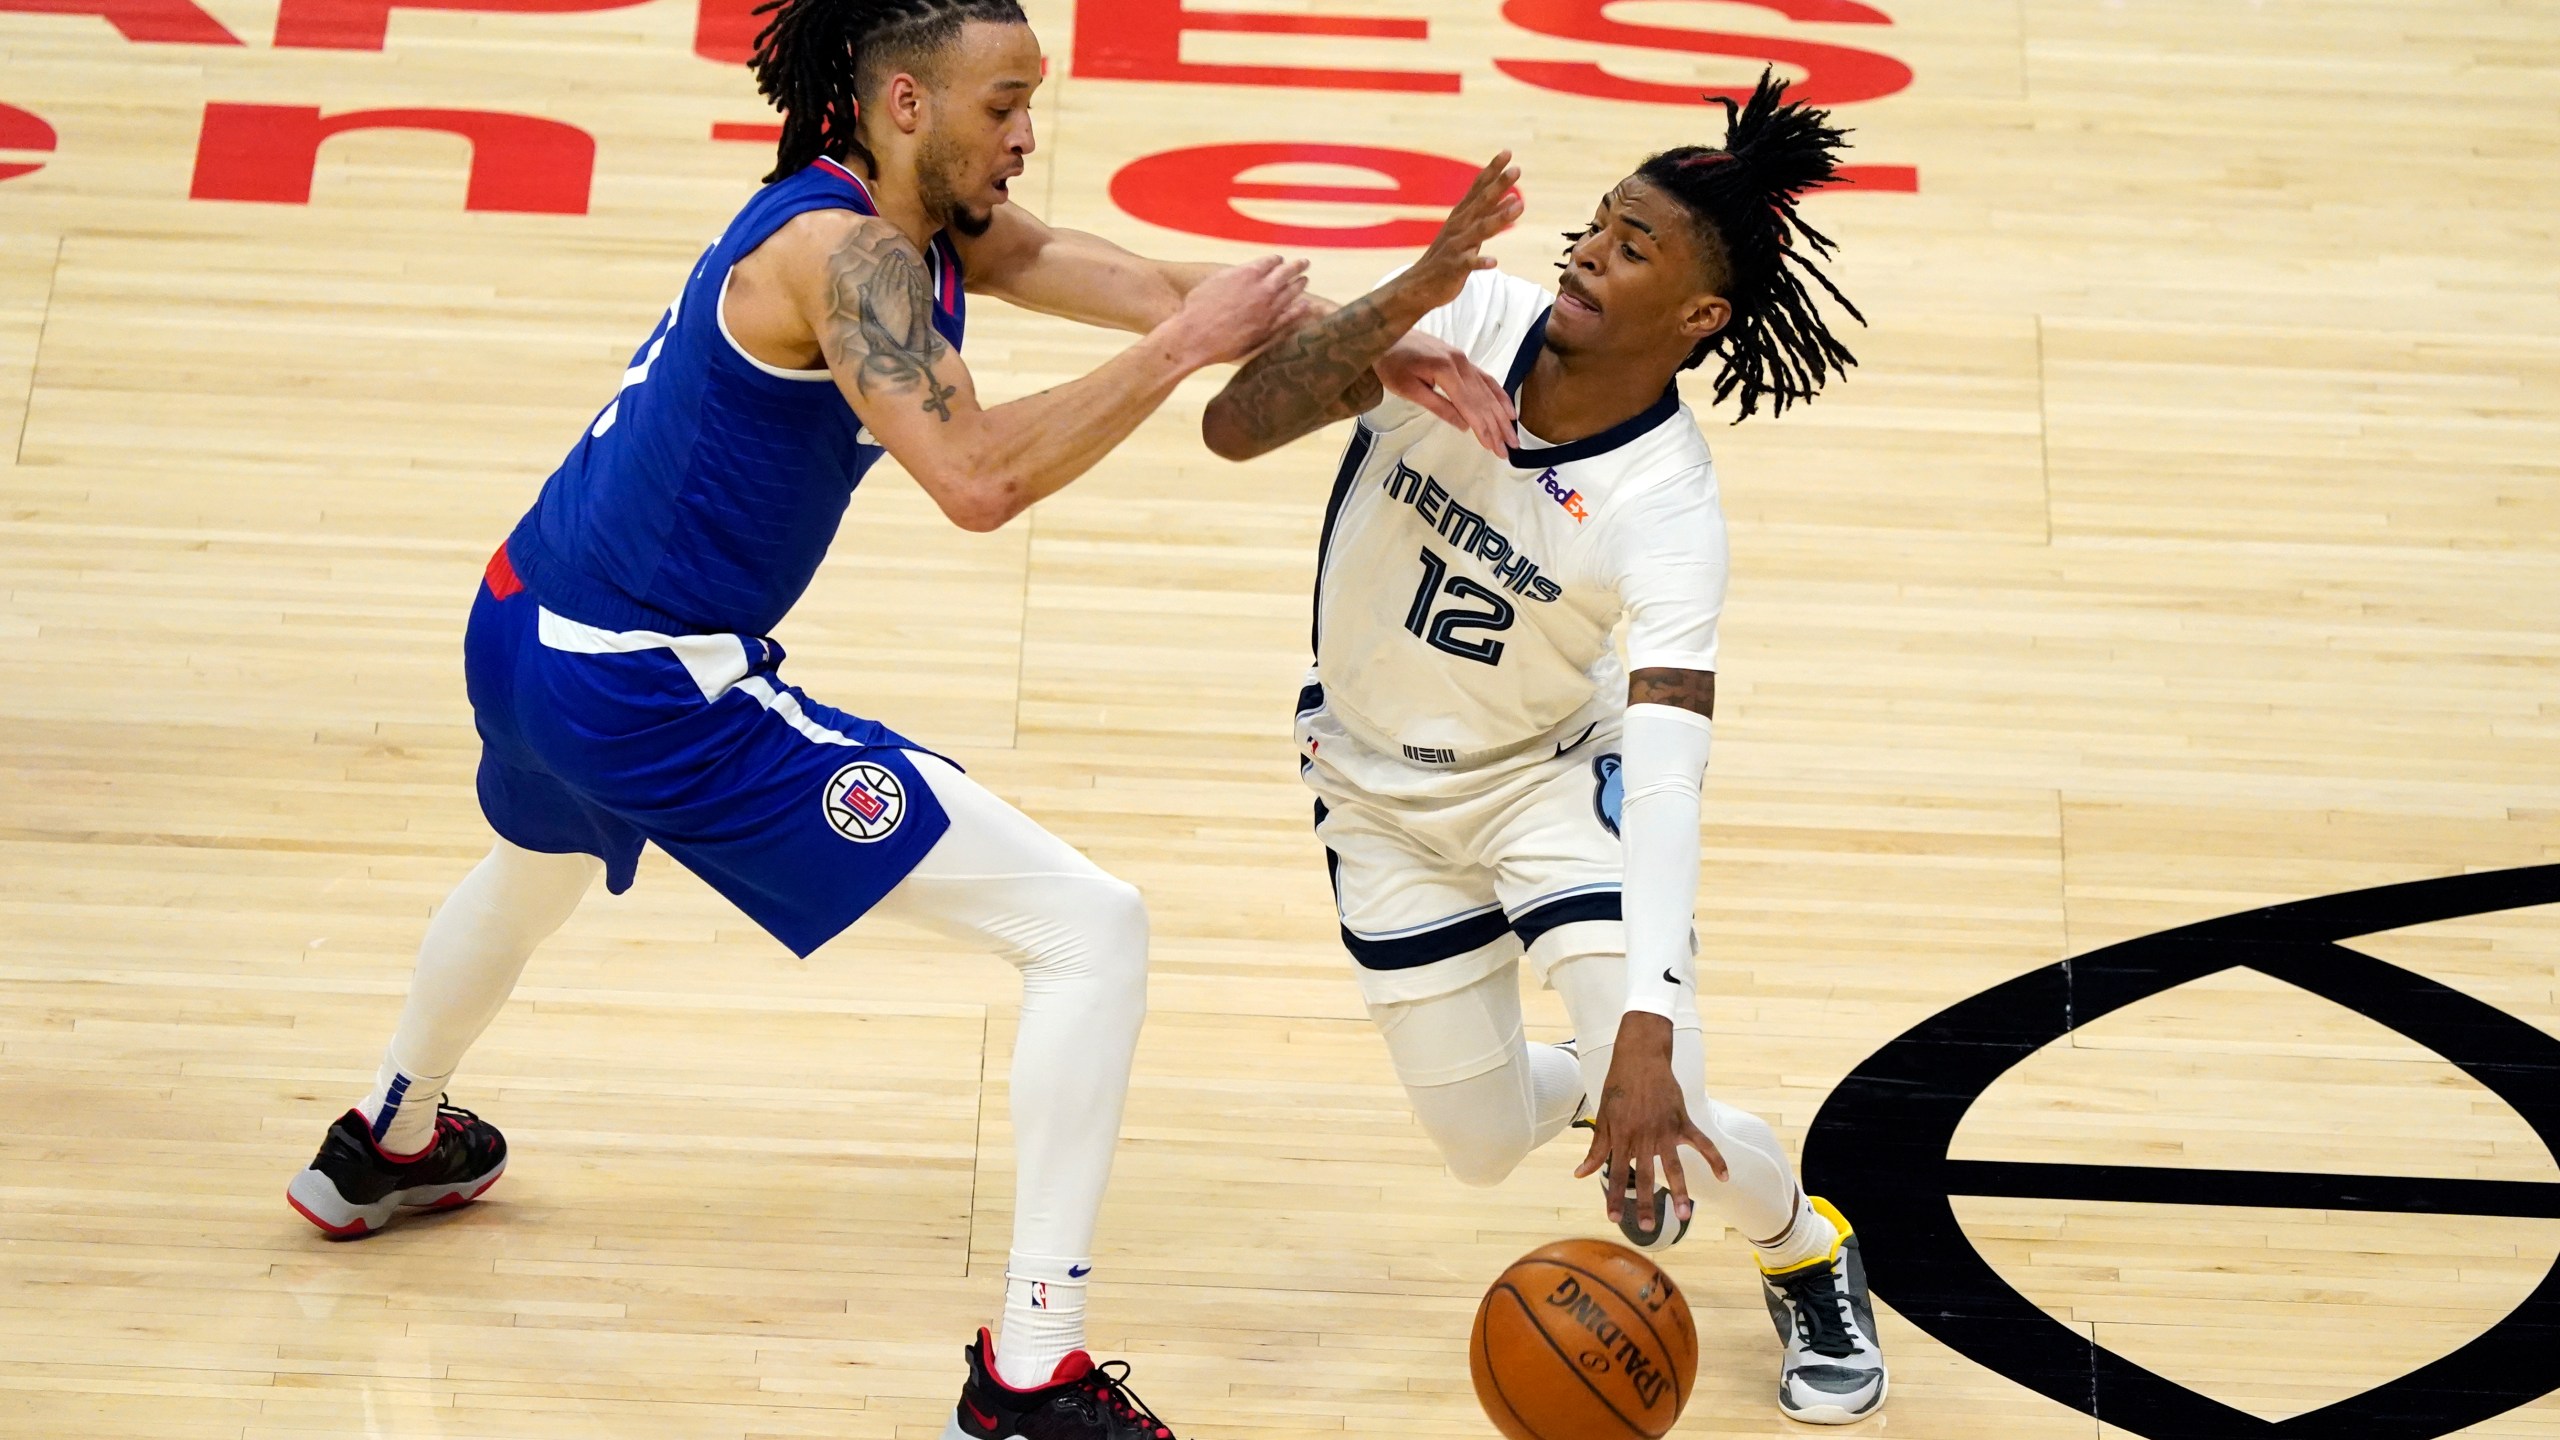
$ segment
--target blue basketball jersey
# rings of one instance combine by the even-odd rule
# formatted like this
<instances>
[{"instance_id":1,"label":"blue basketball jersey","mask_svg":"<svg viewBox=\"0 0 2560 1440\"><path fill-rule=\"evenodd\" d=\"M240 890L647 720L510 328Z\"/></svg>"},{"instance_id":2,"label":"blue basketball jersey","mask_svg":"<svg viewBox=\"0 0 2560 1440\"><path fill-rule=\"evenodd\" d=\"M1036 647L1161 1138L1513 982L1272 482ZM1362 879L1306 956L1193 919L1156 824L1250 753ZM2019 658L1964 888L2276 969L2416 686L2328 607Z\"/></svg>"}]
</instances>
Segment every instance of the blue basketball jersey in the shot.
<instances>
[{"instance_id":1,"label":"blue basketball jersey","mask_svg":"<svg viewBox=\"0 0 2560 1440\"><path fill-rule=\"evenodd\" d=\"M721 306L731 268L794 216L823 208L878 214L865 181L840 163L824 159L758 192L703 256L679 296L628 365L618 395L598 414L505 543L511 568L547 609L576 620L612 629L761 636L775 627L808 586L863 475L883 454L825 371L786 371L749 357L728 335ZM934 236L928 257L936 298L933 326L954 348L962 342L965 308L960 261L946 234Z\"/></svg>"}]
</instances>

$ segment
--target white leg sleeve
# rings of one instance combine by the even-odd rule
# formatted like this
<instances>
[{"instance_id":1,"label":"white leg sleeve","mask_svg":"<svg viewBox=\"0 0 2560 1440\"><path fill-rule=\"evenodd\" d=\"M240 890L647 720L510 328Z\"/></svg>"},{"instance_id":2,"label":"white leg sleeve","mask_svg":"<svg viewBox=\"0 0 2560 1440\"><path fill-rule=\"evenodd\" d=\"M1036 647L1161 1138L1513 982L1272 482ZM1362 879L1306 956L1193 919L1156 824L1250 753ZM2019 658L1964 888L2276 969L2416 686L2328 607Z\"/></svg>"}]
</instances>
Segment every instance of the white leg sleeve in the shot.
<instances>
[{"instance_id":1,"label":"white leg sleeve","mask_svg":"<svg viewBox=\"0 0 2560 1440\"><path fill-rule=\"evenodd\" d=\"M1540 1077L1541 1060L1558 1069L1571 1064L1563 1051L1525 1042L1515 962L1461 990L1421 1000L1370 1005L1416 1114L1456 1179L1471 1186L1495 1185L1571 1121L1579 1091L1570 1074Z\"/></svg>"},{"instance_id":2,"label":"white leg sleeve","mask_svg":"<svg viewBox=\"0 0 2560 1440\"><path fill-rule=\"evenodd\" d=\"M1083 1302L1098 1214L1108 1182L1146 998L1147 917L1140 894L966 776L929 754L911 758L951 818L951 829L879 907L884 912L993 949L1020 968L1025 989L1009 1087L1017 1159L1014 1231L998 1364L1008 1384L1037 1385L1083 1340Z\"/></svg>"},{"instance_id":3,"label":"white leg sleeve","mask_svg":"<svg viewBox=\"0 0 2560 1440\"><path fill-rule=\"evenodd\" d=\"M1683 1148L1682 1165L1692 1196L1713 1207L1748 1240L1759 1242L1784 1235L1803 1204L1790 1162L1770 1127L1756 1116L1708 1098L1705 1092L1703 1033L1693 1009L1675 1020L1674 1066L1695 1123L1717 1147L1728 1167L1728 1178L1720 1183L1697 1152ZM1623 1015L1627 976L1622 955L1587 954L1560 958L1548 972L1550 984L1562 995L1580 1041L1588 1084L1599 1094L1614 1053L1614 1040Z\"/></svg>"},{"instance_id":4,"label":"white leg sleeve","mask_svg":"<svg viewBox=\"0 0 2560 1440\"><path fill-rule=\"evenodd\" d=\"M435 913L422 940L412 984L373 1090L361 1107L386 1151L408 1154L431 1139L436 1104L466 1052L503 1008L534 948L564 924L602 866L592 855L535 853L499 839L487 856L458 884Z\"/></svg>"}]
</instances>

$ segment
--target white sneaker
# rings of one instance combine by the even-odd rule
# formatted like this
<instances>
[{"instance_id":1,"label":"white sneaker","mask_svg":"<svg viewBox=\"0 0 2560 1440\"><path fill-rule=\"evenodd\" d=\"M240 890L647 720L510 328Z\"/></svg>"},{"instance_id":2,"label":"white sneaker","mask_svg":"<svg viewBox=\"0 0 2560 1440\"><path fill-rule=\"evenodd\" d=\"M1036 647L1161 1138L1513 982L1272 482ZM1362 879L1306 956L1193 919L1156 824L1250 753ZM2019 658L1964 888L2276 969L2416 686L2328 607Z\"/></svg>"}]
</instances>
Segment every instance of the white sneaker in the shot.
<instances>
[{"instance_id":1,"label":"white sneaker","mask_svg":"<svg viewBox=\"0 0 2560 1440\"><path fill-rule=\"evenodd\" d=\"M1836 1225L1841 1238L1829 1254L1777 1273L1763 1272L1764 1300L1784 1349L1777 1404L1788 1418L1809 1424L1846 1425L1869 1417L1883 1404L1888 1383L1858 1241L1849 1223L1824 1198L1809 1197L1810 1205Z\"/></svg>"}]
</instances>

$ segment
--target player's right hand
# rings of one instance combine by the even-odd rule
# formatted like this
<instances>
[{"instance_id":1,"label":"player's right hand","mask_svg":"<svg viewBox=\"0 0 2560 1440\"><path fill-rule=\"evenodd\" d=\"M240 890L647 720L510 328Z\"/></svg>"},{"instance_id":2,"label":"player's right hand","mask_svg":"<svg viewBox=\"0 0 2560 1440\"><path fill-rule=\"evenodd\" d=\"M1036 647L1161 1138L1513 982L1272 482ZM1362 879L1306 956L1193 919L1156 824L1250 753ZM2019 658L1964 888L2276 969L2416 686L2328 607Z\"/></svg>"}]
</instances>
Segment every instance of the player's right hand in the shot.
<instances>
[{"instance_id":1,"label":"player's right hand","mask_svg":"<svg viewBox=\"0 0 2560 1440\"><path fill-rule=\"evenodd\" d=\"M1423 312L1454 302L1470 274L1496 266L1494 258L1480 255L1481 246L1511 227L1523 214L1524 202L1515 187L1521 175L1508 150L1497 153L1473 180L1466 194L1448 216L1429 248L1398 280Z\"/></svg>"},{"instance_id":2,"label":"player's right hand","mask_svg":"<svg viewBox=\"0 0 2560 1440\"><path fill-rule=\"evenodd\" d=\"M1311 311L1306 295L1307 260L1289 261L1278 255L1270 255L1216 272L1191 290L1175 320L1189 359L1200 366L1238 361L1256 352L1280 334L1308 319Z\"/></svg>"}]
</instances>

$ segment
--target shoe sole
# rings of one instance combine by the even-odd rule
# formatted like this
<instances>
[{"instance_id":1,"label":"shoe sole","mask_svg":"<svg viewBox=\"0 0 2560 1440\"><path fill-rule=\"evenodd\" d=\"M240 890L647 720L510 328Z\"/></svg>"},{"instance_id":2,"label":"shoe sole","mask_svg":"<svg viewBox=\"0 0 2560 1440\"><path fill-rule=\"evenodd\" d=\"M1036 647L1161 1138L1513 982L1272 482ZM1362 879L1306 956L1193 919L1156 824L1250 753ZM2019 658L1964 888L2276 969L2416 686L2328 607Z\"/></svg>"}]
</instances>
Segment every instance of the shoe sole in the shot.
<instances>
[{"instance_id":1,"label":"shoe sole","mask_svg":"<svg viewBox=\"0 0 2560 1440\"><path fill-rule=\"evenodd\" d=\"M487 1175L447 1185L415 1187L394 1191L370 1205L357 1205L345 1200L331 1179L319 1170L306 1168L290 1181L286 1193L289 1206L333 1240L357 1240L382 1229L402 1210L457 1208L477 1200L501 1178L506 1167L503 1161Z\"/></svg>"},{"instance_id":2,"label":"shoe sole","mask_svg":"<svg viewBox=\"0 0 2560 1440\"><path fill-rule=\"evenodd\" d=\"M951 1418L947 1422L939 1440L982 1440L976 1436L961 1426L956 1408ZM1026 1436L1017 1435L1001 1436L996 1440L1027 1440Z\"/></svg>"},{"instance_id":3,"label":"shoe sole","mask_svg":"<svg viewBox=\"0 0 2560 1440\"><path fill-rule=\"evenodd\" d=\"M1632 1199L1622 1200L1621 1219L1617 1222L1622 1234L1632 1247L1647 1254L1661 1254L1679 1244L1689 1231L1693 1220L1680 1219L1674 1211L1671 1193L1667 1188L1657 1187L1655 1197L1656 1228L1650 1234L1640 1227Z\"/></svg>"},{"instance_id":4,"label":"shoe sole","mask_svg":"<svg viewBox=\"0 0 2560 1440\"><path fill-rule=\"evenodd\" d=\"M1778 1408L1785 1417L1796 1422L1811 1425L1836 1426L1854 1424L1872 1417L1879 1412L1889 1390L1889 1374L1882 1382L1873 1398L1863 1407L1854 1411L1840 1406L1823 1405L1806 1407L1800 1410L1787 1408L1782 1400Z\"/></svg>"}]
</instances>

